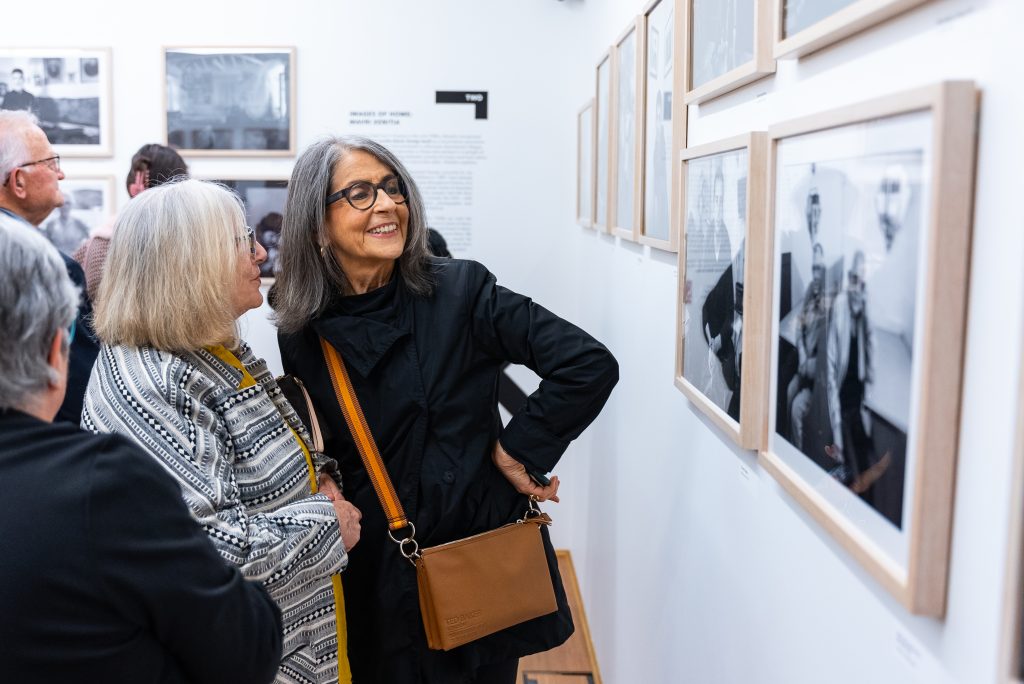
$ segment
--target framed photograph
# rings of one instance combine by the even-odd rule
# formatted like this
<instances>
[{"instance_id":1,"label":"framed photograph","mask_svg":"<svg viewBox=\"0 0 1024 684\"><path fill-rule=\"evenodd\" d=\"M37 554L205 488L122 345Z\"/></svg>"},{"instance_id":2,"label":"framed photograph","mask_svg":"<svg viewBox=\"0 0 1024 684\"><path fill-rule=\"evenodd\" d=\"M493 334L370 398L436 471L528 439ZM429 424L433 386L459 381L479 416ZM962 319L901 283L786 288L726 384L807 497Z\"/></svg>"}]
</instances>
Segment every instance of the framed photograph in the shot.
<instances>
[{"instance_id":1,"label":"framed photograph","mask_svg":"<svg viewBox=\"0 0 1024 684\"><path fill-rule=\"evenodd\" d=\"M775 58L802 56L818 50L906 11L929 0L773 0L776 31L773 53Z\"/></svg>"},{"instance_id":2,"label":"framed photograph","mask_svg":"<svg viewBox=\"0 0 1024 684\"><path fill-rule=\"evenodd\" d=\"M775 126L769 130L770 231L774 244L768 444L759 459L790 494L912 613L940 617L944 612L959 412L973 190L977 94L971 82L946 82Z\"/></svg>"},{"instance_id":3,"label":"framed photograph","mask_svg":"<svg viewBox=\"0 0 1024 684\"><path fill-rule=\"evenodd\" d=\"M0 110L27 110L34 113L56 152L63 157L108 157L112 155L111 113L112 106L111 67L111 51L105 48L0 48Z\"/></svg>"},{"instance_id":4,"label":"framed photograph","mask_svg":"<svg viewBox=\"0 0 1024 684\"><path fill-rule=\"evenodd\" d=\"M577 113L577 190L576 213L578 225L590 228L594 222L594 214L593 210L595 201L594 168L595 164L594 151L596 141L594 123L594 100L592 99Z\"/></svg>"},{"instance_id":5,"label":"framed photograph","mask_svg":"<svg viewBox=\"0 0 1024 684\"><path fill-rule=\"evenodd\" d=\"M242 200L245 208L247 224L253 228L257 241L267 250L268 258L261 266L261 276L265 284L273 284L278 266L279 245L287 196L288 180L283 178L278 179L234 178L227 179L211 179L234 190Z\"/></svg>"},{"instance_id":6,"label":"framed photograph","mask_svg":"<svg viewBox=\"0 0 1024 684\"><path fill-rule=\"evenodd\" d=\"M680 156L680 208L684 219L679 259L679 283L677 321L676 386L722 430L744 449L762 448L767 360L767 323L769 258L766 237L765 196L766 134L753 133L683 150Z\"/></svg>"},{"instance_id":7,"label":"framed photograph","mask_svg":"<svg viewBox=\"0 0 1024 684\"><path fill-rule=\"evenodd\" d=\"M642 150L639 143L642 135L642 120L638 115L641 103L641 90L643 79L643 35L641 20L636 18L613 45L614 67L613 111L612 116L612 187L610 207L611 232L625 239L637 242L639 235L641 186Z\"/></svg>"},{"instance_id":8,"label":"framed photograph","mask_svg":"<svg viewBox=\"0 0 1024 684\"><path fill-rule=\"evenodd\" d=\"M773 0L687 0L686 31L689 45L685 100L687 104L700 103L735 89L773 73L775 69L775 61L772 55Z\"/></svg>"},{"instance_id":9,"label":"framed photograph","mask_svg":"<svg viewBox=\"0 0 1024 684\"><path fill-rule=\"evenodd\" d=\"M610 163L611 159L611 102L612 64L611 50L602 56L596 67L595 126L595 191L593 228L600 232L610 232L609 225L611 185Z\"/></svg>"},{"instance_id":10,"label":"framed photograph","mask_svg":"<svg viewBox=\"0 0 1024 684\"><path fill-rule=\"evenodd\" d=\"M41 223L39 227L44 236L61 251L69 255L73 254L89 236L112 221L116 211L115 185L113 176L85 176L77 175L60 182L60 188L64 198L64 204L55 210Z\"/></svg>"},{"instance_id":11,"label":"framed photograph","mask_svg":"<svg viewBox=\"0 0 1024 684\"><path fill-rule=\"evenodd\" d=\"M685 146L686 124L686 107L678 96L682 89L682 67L675 64L682 59L682 51L676 49L675 38L682 34L681 0L652 0L641 15L645 48L643 66L643 129L642 220L640 224L640 242L659 249L673 252L677 251L678 234L675 229L678 204L676 169L679 151Z\"/></svg>"},{"instance_id":12,"label":"framed photograph","mask_svg":"<svg viewBox=\"0 0 1024 684\"><path fill-rule=\"evenodd\" d=\"M295 49L287 47L169 47L164 49L165 63L165 123L167 144L179 149L184 156L291 156L295 154Z\"/></svg>"}]
</instances>

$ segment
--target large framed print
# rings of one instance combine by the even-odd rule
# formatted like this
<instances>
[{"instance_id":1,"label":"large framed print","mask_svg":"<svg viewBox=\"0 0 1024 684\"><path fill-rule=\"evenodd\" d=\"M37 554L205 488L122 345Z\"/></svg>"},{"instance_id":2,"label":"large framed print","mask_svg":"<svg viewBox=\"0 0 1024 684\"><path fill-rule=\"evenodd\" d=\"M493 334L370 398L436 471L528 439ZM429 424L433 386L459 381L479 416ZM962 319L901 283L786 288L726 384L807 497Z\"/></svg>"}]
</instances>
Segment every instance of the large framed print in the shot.
<instances>
[{"instance_id":1,"label":"large framed print","mask_svg":"<svg viewBox=\"0 0 1024 684\"><path fill-rule=\"evenodd\" d=\"M0 110L27 110L35 114L55 151L63 157L108 157L112 155L111 111L112 107L111 66L111 50L104 48L0 48Z\"/></svg>"},{"instance_id":2,"label":"large framed print","mask_svg":"<svg viewBox=\"0 0 1024 684\"><path fill-rule=\"evenodd\" d=\"M774 4L775 32L775 42L773 53L775 58L802 56L818 50L906 11L929 0L772 0Z\"/></svg>"},{"instance_id":3,"label":"large framed print","mask_svg":"<svg viewBox=\"0 0 1024 684\"><path fill-rule=\"evenodd\" d=\"M685 100L687 104L699 103L718 96L775 72L775 61L772 56L773 0L687 0L686 33L688 40L688 67L686 71Z\"/></svg>"},{"instance_id":4,"label":"large framed print","mask_svg":"<svg viewBox=\"0 0 1024 684\"><path fill-rule=\"evenodd\" d=\"M687 149L680 154L680 210L684 218L680 250L675 384L693 403L740 446L751 450L762 448L767 360L768 254L765 226L765 169L767 144L765 134L757 132Z\"/></svg>"},{"instance_id":5,"label":"large framed print","mask_svg":"<svg viewBox=\"0 0 1024 684\"><path fill-rule=\"evenodd\" d=\"M579 225L590 228L594 222L594 173L595 159L594 155L595 141L594 116L594 100L590 99L577 113L577 181L576 216Z\"/></svg>"},{"instance_id":6,"label":"large framed print","mask_svg":"<svg viewBox=\"0 0 1024 684\"><path fill-rule=\"evenodd\" d=\"M178 149L184 156L291 156L295 154L295 49L288 47L168 47L164 49L165 83L165 127L167 144Z\"/></svg>"},{"instance_id":7,"label":"large framed print","mask_svg":"<svg viewBox=\"0 0 1024 684\"><path fill-rule=\"evenodd\" d=\"M611 232L625 239L637 241L639 236L641 184L642 152L639 142L642 135L642 120L638 115L641 103L643 44L643 35L640 19L636 18L613 45L614 66L612 128L611 200L609 209Z\"/></svg>"},{"instance_id":8,"label":"large framed print","mask_svg":"<svg viewBox=\"0 0 1024 684\"><path fill-rule=\"evenodd\" d=\"M64 199L63 205L53 210L50 214L39 226L40 230L46 238L60 250L69 255L73 254L89 236L110 224L116 211L115 184L113 176L106 175L90 176L76 175L73 179L66 178L60 182L60 189Z\"/></svg>"},{"instance_id":9,"label":"large framed print","mask_svg":"<svg viewBox=\"0 0 1024 684\"><path fill-rule=\"evenodd\" d=\"M611 138L611 111L612 57L610 50L602 56L596 67L595 100L595 191L593 228L600 232L610 232L610 211L611 177L610 168L612 147Z\"/></svg>"},{"instance_id":10,"label":"large framed print","mask_svg":"<svg viewBox=\"0 0 1024 684\"><path fill-rule=\"evenodd\" d=\"M679 10L682 0L651 0L641 16L641 27L644 32L643 89L643 128L642 219L640 223L640 242L662 250L676 252L679 233L674 229L678 208L676 168L679 151L685 146L686 124L686 109L678 95L682 90L682 51L676 48L676 37L682 35L682 14Z\"/></svg>"},{"instance_id":11,"label":"large framed print","mask_svg":"<svg viewBox=\"0 0 1024 684\"><path fill-rule=\"evenodd\" d=\"M267 252L267 259L261 266L261 278L265 284L273 283L279 266L278 260L280 240L288 189L288 180L283 178L268 179L260 178L231 177L227 179L221 178L215 180L236 192L243 202L247 224L253 228L257 240Z\"/></svg>"},{"instance_id":12,"label":"large framed print","mask_svg":"<svg viewBox=\"0 0 1024 684\"><path fill-rule=\"evenodd\" d=\"M912 613L940 616L944 613L959 409L972 206L977 94L971 82L946 82L775 126L769 130L770 216L774 248L768 446L759 457L766 470Z\"/></svg>"}]
</instances>

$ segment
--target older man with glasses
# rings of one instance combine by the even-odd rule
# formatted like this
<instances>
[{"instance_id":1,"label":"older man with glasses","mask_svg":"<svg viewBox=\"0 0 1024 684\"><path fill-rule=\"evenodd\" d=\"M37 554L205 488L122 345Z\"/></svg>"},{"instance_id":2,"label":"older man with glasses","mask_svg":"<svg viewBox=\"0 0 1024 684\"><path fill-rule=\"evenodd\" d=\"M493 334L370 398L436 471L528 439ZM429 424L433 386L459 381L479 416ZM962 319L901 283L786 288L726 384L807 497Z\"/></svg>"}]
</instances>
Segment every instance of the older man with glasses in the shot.
<instances>
[{"instance_id":1,"label":"older man with glasses","mask_svg":"<svg viewBox=\"0 0 1024 684\"><path fill-rule=\"evenodd\" d=\"M4 182L0 188L0 212L37 228L55 209L63 205L65 199L58 184L64 177L58 156L32 114L22 111L0 111L0 178ZM61 253L69 276L81 292L76 324L80 331L72 344L67 393L56 418L76 425L80 423L86 384L99 349L88 323L92 309L86 291L85 275L81 267L68 255Z\"/></svg>"},{"instance_id":2,"label":"older man with glasses","mask_svg":"<svg viewBox=\"0 0 1024 684\"><path fill-rule=\"evenodd\" d=\"M75 426L52 422L65 393L70 341L74 334L78 295L57 252L37 231L8 216L0 216L0 330L19 343L0 345L0 559L0 657L4 681L47 683L72 681L116 683L168 682L270 682L277 673L282 647L281 614L260 584L247 582L238 570L225 563L187 510L175 481L155 462L122 436L87 434Z\"/></svg>"}]
</instances>

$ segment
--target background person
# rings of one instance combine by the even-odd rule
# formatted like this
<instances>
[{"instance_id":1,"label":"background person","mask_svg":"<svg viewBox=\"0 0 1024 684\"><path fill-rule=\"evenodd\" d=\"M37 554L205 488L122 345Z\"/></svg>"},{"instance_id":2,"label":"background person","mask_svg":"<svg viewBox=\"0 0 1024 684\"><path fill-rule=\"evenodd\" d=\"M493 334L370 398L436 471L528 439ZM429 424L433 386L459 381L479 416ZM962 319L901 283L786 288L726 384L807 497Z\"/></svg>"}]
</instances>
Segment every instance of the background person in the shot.
<instances>
[{"instance_id":1,"label":"background person","mask_svg":"<svg viewBox=\"0 0 1024 684\"><path fill-rule=\"evenodd\" d=\"M244 581L238 570L224 563L183 505L176 482L122 436L92 436L67 423L52 423L66 388L70 336L74 336L78 295L56 250L38 232L9 217L0 216L0 329L19 344L0 344L0 558L0 656L4 681L46 684L71 681L137 684L152 682L270 682L281 654L281 614L260 585Z\"/></svg>"},{"instance_id":2,"label":"background person","mask_svg":"<svg viewBox=\"0 0 1024 684\"><path fill-rule=\"evenodd\" d=\"M37 228L65 200L58 183L65 178L60 166L60 159L32 114L21 111L14 112L0 111L0 212ZM92 306L86 291L85 276L81 267L69 256L60 252L69 276L81 292L76 323L78 333L72 341L67 391L55 419L78 425L81 419L83 397L87 381L98 352L98 345L93 337L91 324Z\"/></svg>"},{"instance_id":3,"label":"background person","mask_svg":"<svg viewBox=\"0 0 1024 684\"><path fill-rule=\"evenodd\" d=\"M4 94L2 103L0 103L0 110L21 110L36 113L36 99L34 95L24 90L25 81L23 69L15 68L11 72L11 79L6 93Z\"/></svg>"},{"instance_id":4,"label":"background person","mask_svg":"<svg viewBox=\"0 0 1024 684\"><path fill-rule=\"evenodd\" d=\"M267 256L246 224L240 200L223 186L196 180L181 180L150 189L131 200L118 219L97 300L95 328L104 345L88 388L82 426L96 433L116 432L134 440L179 481L182 496L223 557L241 568L245 577L261 581L284 614L284 646L277 682L348 682L339 574L348 561L347 551L359 540L359 512L341 496L337 484L325 471L328 463L308 450L309 436L263 362L237 336L237 317L261 304L259 266Z\"/></svg>"},{"instance_id":5,"label":"background person","mask_svg":"<svg viewBox=\"0 0 1024 684\"><path fill-rule=\"evenodd\" d=\"M618 366L609 351L589 335L524 297L501 287L483 266L471 261L432 258L428 252L424 208L415 184L398 159L383 146L362 138L330 138L312 145L298 158L289 183L275 301L283 366L302 379L328 423L344 426L320 345L321 336L339 350L404 510L415 525L418 544L427 547L498 527L524 515L528 494L557 501L558 477L543 487L532 482L525 468L542 474L552 470L568 445L597 416L618 378ZM386 520L348 431L341 427L327 445L327 454L338 460L349 499L363 512L368 533L355 551L345 579L345 597L351 629L349 654L357 683L450 682L509 683L515 680L518 657L560 645L572 632L571 618L546 529L543 534L559 610L447 652L428 651L420 617L414 570L388 538ZM497 405L498 376L505 362L525 364L542 378L540 385L502 430Z\"/></svg>"}]
</instances>

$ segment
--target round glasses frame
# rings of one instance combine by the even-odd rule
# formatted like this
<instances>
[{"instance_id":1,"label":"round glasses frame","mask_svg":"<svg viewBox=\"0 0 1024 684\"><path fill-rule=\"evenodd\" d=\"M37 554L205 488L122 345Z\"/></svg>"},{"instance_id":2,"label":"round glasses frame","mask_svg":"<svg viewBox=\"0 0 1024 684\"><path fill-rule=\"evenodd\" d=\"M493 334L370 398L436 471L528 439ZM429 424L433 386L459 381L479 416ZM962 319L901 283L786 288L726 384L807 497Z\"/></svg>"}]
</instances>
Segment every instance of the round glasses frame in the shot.
<instances>
[{"instance_id":1,"label":"round glasses frame","mask_svg":"<svg viewBox=\"0 0 1024 684\"><path fill-rule=\"evenodd\" d=\"M358 181L343 189L329 195L326 199L326 207L331 205L343 198L355 209L361 211L369 210L375 205L379 190L383 190L394 203L403 204L407 201L405 185L401 178L394 176L389 176L377 184L366 181ZM353 200L353 195L360 196L365 194L366 200L360 199Z\"/></svg>"}]
</instances>

